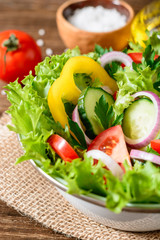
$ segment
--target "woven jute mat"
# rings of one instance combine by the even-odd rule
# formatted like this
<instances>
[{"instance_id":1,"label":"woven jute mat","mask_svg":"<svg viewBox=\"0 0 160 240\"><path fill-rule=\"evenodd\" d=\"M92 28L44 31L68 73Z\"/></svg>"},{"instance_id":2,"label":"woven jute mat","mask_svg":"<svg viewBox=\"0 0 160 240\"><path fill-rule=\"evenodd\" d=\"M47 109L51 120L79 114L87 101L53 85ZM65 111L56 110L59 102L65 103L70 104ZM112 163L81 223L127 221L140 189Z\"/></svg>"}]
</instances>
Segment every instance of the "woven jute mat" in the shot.
<instances>
[{"instance_id":1,"label":"woven jute mat","mask_svg":"<svg viewBox=\"0 0 160 240\"><path fill-rule=\"evenodd\" d=\"M145 239L147 240L160 239L160 231L141 233L134 233L119 231L97 223L83 215L83 214L79 212L60 195L52 184L45 179L31 166L30 162L24 162L18 165L14 164L17 157L22 156L22 150L15 133L9 131L6 124L10 122L10 117L4 113L0 120L0 199L8 204L7 205L12 207L23 214L41 223L42 225L52 229L55 231L80 239L90 240L91 239L95 240L106 239L110 240L125 239L135 240L136 239Z\"/></svg>"}]
</instances>

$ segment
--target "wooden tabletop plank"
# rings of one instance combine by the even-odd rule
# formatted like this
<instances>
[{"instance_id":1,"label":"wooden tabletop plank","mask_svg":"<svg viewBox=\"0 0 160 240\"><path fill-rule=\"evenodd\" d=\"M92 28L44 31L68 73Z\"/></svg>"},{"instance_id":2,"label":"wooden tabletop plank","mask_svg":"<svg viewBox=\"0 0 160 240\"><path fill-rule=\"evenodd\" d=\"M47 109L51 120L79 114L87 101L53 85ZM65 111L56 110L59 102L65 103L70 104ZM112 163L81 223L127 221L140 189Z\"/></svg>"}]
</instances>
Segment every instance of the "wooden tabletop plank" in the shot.
<instances>
[{"instance_id":1,"label":"wooden tabletop plank","mask_svg":"<svg viewBox=\"0 0 160 240\"><path fill-rule=\"evenodd\" d=\"M47 240L51 239L62 240L75 239L73 238L68 238L61 234L55 233L50 229L48 229L45 227L29 218L19 214L17 211L12 208L8 207L6 204L1 201L0 202L0 239L6 239L13 240L11 239L18 240L26 240L30 239L37 240L42 240L47 239Z\"/></svg>"},{"instance_id":2,"label":"wooden tabletop plank","mask_svg":"<svg viewBox=\"0 0 160 240\"><path fill-rule=\"evenodd\" d=\"M54 54L59 54L64 51L65 47L59 36L57 31L55 15L57 9L59 5L65 1L62 0L0 0L0 31L11 29L17 29L25 31L31 35L36 39L43 39L44 43L42 49L43 59L46 55L46 48L51 48ZM31 239L40 240L51 239L56 240L61 239L65 240L70 239L76 239L74 238L69 238L61 234L55 233L50 229L45 228L40 224L32 220L27 217L20 215L18 212L11 208L1 201L0 202L0 239L5 240L5 239L10 240L26 240ZM6 98L4 94L3 87L7 84L0 80L0 115L6 110L7 110L10 105ZM151 2L151 0L127 0L126 2L130 3L133 7L136 13L146 4ZM42 28L46 32L44 36L39 36L38 30Z\"/></svg>"}]
</instances>

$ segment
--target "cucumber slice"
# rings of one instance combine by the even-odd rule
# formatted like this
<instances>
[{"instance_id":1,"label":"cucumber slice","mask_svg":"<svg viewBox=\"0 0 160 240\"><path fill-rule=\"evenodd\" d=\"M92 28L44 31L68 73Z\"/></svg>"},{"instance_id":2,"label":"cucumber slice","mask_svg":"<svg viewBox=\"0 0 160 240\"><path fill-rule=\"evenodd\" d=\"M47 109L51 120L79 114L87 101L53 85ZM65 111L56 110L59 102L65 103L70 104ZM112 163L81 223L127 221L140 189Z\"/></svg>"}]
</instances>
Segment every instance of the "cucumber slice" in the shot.
<instances>
[{"instance_id":1,"label":"cucumber slice","mask_svg":"<svg viewBox=\"0 0 160 240\"><path fill-rule=\"evenodd\" d=\"M142 98L133 102L127 109L124 114L124 117L122 123L122 128L124 133L126 137L128 137L132 139L138 139L142 137L147 136L150 132L154 125L155 120L156 112L154 105L151 100L150 100L146 98Z\"/></svg>"},{"instance_id":2,"label":"cucumber slice","mask_svg":"<svg viewBox=\"0 0 160 240\"><path fill-rule=\"evenodd\" d=\"M96 118L95 111L96 102L98 102L101 96L104 95L105 98L109 105L109 108L114 102L114 100L112 96L101 88L100 88L89 87L82 91L82 92L78 100L78 108L81 120L85 127L87 136L91 138L92 140L97 135L104 130Z\"/></svg>"}]
</instances>

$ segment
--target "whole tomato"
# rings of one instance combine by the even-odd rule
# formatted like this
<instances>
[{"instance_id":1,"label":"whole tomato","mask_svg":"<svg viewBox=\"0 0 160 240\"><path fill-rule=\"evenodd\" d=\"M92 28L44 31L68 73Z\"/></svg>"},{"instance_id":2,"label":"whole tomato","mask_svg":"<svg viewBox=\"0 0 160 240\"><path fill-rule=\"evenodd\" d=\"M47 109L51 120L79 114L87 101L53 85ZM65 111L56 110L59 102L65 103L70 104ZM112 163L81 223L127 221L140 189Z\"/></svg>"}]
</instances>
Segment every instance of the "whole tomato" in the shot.
<instances>
[{"instance_id":1,"label":"whole tomato","mask_svg":"<svg viewBox=\"0 0 160 240\"><path fill-rule=\"evenodd\" d=\"M12 82L19 78L19 82L26 76L29 74L29 71L32 71L33 76L35 73L34 69L37 64L42 60L41 51L32 37L26 33L22 31L16 30L8 30L6 31L0 32L0 79L1 79L7 82Z\"/></svg>"}]
</instances>

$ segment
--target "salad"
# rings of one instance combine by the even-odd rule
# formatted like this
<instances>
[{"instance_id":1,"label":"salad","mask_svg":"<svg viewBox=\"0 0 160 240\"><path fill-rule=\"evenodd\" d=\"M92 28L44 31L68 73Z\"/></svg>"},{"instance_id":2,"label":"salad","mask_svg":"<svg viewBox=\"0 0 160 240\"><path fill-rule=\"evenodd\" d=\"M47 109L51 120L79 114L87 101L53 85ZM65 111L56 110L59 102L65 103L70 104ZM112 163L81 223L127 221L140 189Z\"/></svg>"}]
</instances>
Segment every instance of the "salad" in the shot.
<instances>
[{"instance_id":1,"label":"salad","mask_svg":"<svg viewBox=\"0 0 160 240\"><path fill-rule=\"evenodd\" d=\"M94 52L82 56L78 47L58 55L47 57L35 67L36 76L32 76L32 71L22 82L23 86L16 81L7 85L7 95L11 105L8 111L12 118L12 125L8 125L9 129L19 134L24 150L24 155L17 159L16 163L31 159L35 161L36 165L52 177L63 179L70 194L87 194L92 193L105 198L107 208L119 214L127 203L160 203L160 56L160 32L154 32L145 43L145 48L131 42L130 47L122 52L117 52L110 49L104 49L96 44Z\"/></svg>"}]
</instances>

